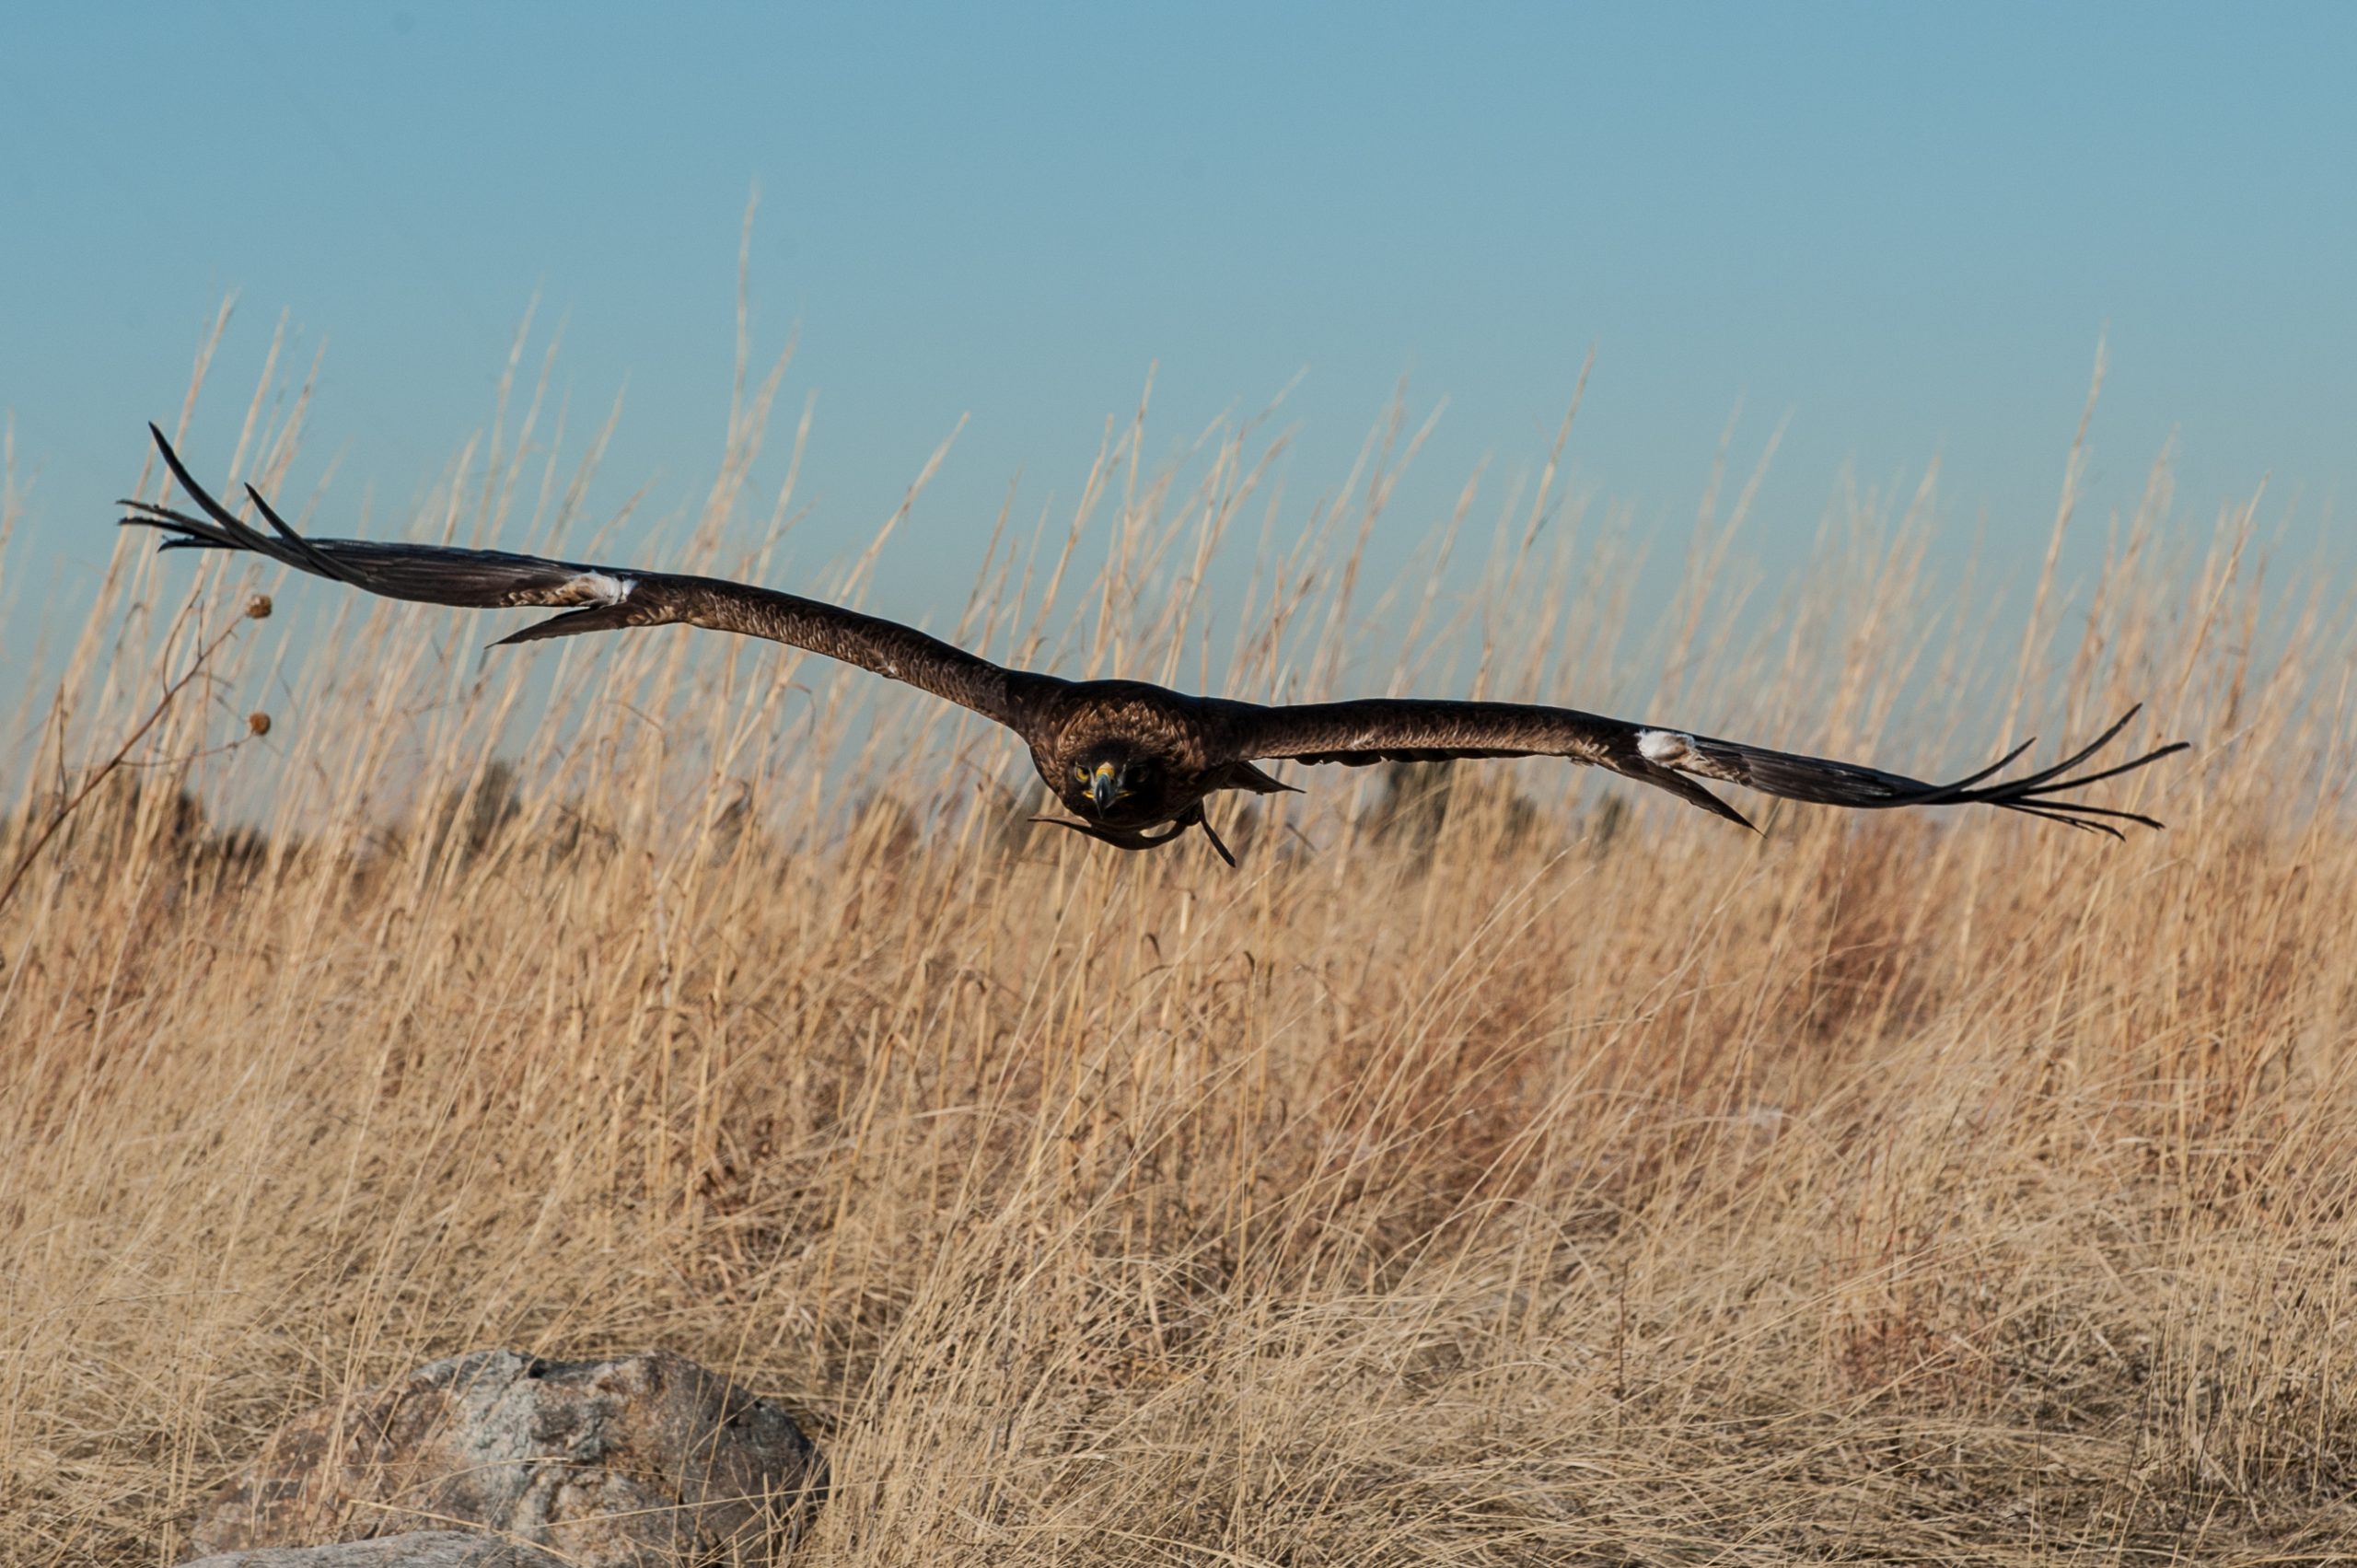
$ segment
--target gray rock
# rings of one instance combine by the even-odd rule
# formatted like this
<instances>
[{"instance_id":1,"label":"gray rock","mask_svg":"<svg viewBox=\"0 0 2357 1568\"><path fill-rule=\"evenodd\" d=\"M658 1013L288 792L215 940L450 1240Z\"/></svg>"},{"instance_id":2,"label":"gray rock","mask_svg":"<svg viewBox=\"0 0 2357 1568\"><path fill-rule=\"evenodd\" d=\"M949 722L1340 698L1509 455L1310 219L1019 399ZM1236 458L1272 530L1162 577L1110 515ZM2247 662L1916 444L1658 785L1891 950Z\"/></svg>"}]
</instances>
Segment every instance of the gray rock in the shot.
<instances>
[{"instance_id":1,"label":"gray rock","mask_svg":"<svg viewBox=\"0 0 2357 1568\"><path fill-rule=\"evenodd\" d=\"M471 1526L557 1551L580 1568L667 1568L682 1562L768 1564L824 1487L824 1460L784 1411L685 1359L664 1352L605 1362L554 1362L489 1350L431 1364L397 1381L300 1415L275 1433L258 1458L217 1493L192 1536L197 1552L223 1553Z\"/></svg>"},{"instance_id":2,"label":"gray rock","mask_svg":"<svg viewBox=\"0 0 2357 1568\"><path fill-rule=\"evenodd\" d=\"M187 1564L184 1568L570 1568L565 1561L536 1547L507 1542L472 1532L436 1530L306 1547L264 1548L208 1556Z\"/></svg>"}]
</instances>

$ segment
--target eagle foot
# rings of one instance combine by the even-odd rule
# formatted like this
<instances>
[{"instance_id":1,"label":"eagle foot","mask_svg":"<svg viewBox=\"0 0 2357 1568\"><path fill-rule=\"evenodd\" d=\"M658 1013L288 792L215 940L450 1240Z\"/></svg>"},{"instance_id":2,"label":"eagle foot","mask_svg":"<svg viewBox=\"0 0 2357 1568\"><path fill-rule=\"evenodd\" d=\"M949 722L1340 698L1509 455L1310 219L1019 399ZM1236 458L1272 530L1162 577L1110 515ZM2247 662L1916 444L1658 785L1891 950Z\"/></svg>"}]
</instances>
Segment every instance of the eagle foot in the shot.
<instances>
[{"instance_id":1,"label":"eagle foot","mask_svg":"<svg viewBox=\"0 0 2357 1568\"><path fill-rule=\"evenodd\" d=\"M1234 855L1211 826L1200 804L1171 821L1168 830L1157 835L1143 830L1120 829L1065 818L1037 816L1028 820L1062 827L1124 850L1140 851L1159 847L1173 841L1193 827L1200 826L1216 852L1231 868L1237 865Z\"/></svg>"}]
</instances>

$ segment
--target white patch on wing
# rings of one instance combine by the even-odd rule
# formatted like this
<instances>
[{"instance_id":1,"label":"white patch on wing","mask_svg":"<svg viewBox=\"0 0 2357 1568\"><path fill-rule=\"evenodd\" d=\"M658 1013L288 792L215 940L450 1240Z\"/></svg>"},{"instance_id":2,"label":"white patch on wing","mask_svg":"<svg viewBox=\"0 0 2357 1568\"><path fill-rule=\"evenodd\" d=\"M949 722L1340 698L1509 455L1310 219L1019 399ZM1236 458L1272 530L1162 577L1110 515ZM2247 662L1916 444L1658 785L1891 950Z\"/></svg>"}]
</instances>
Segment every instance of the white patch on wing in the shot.
<instances>
[{"instance_id":1,"label":"white patch on wing","mask_svg":"<svg viewBox=\"0 0 2357 1568\"><path fill-rule=\"evenodd\" d=\"M1701 760L1692 736L1682 732L1640 729L1637 735L1638 750L1645 759L1659 765L1675 768L1698 763Z\"/></svg>"},{"instance_id":2,"label":"white patch on wing","mask_svg":"<svg viewBox=\"0 0 2357 1568\"><path fill-rule=\"evenodd\" d=\"M555 603L587 605L612 605L626 601L636 585L633 579L619 577L601 572L587 572L577 575L565 582L558 591L562 597L550 601Z\"/></svg>"}]
</instances>

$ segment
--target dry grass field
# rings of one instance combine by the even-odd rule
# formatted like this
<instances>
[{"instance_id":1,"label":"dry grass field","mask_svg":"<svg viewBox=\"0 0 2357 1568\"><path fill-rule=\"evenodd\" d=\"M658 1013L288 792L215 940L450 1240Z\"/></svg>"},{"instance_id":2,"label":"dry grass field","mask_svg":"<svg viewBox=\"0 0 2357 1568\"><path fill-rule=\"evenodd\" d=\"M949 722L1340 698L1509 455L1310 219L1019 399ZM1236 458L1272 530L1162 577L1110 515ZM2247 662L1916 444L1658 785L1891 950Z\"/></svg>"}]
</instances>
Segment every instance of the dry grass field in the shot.
<instances>
[{"instance_id":1,"label":"dry grass field","mask_svg":"<svg viewBox=\"0 0 2357 1568\"><path fill-rule=\"evenodd\" d=\"M2140 510L2066 521L2109 546L2094 581L2038 563L1932 581L1928 494L1837 502L1808 569L1744 592L1741 461L1697 525L1672 620L1630 623L1628 534L1565 502L1551 463L1517 492L1488 480L1395 584L1372 581L1361 548L1417 435L1387 427L1327 503L1271 483L1264 426L1223 427L1160 468L1141 415L1041 527L1007 518L956 636L997 656L1282 697L1382 688L1552 700L1933 772L2037 730L2042 757L2143 699L2131 739L2190 738L2198 749L2099 793L2172 824L2123 844L1994 813L1767 812L1761 837L1559 765L1487 765L1435 777L1328 771L1229 832L1240 871L1195 842L1133 856L1023 822L1028 764L981 720L784 649L676 629L479 654L517 619L396 605L124 537L64 681L23 697L0 877L25 864L0 918L0 1562L173 1563L200 1500L290 1411L453 1352L498 1344L557 1356L672 1347L785 1401L830 1453L835 1491L797 1561L812 1565L2341 1562L2357 1551L2357 860L2347 807L2347 602L2250 508L2189 517L2160 469ZM428 511L370 528L595 555L579 491L598 442L565 440L527 376ZM745 493L776 379L744 382L711 504L650 549L836 598L890 567L891 541L831 572L772 550L795 500ZM258 396L239 451L193 451L201 473L279 484L302 429L302 397ZM318 532L352 532L357 508L335 490L279 499Z\"/></svg>"}]
</instances>

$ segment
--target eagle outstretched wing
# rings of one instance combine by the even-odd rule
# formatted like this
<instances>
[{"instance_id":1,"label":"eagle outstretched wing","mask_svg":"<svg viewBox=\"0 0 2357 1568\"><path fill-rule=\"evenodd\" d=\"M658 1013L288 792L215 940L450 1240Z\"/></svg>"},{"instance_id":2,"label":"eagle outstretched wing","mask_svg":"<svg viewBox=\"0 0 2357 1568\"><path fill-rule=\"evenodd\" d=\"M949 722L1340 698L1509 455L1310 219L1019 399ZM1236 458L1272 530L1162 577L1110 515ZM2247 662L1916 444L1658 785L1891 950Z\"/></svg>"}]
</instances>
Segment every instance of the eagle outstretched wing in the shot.
<instances>
[{"instance_id":1,"label":"eagle outstretched wing","mask_svg":"<svg viewBox=\"0 0 2357 1568\"><path fill-rule=\"evenodd\" d=\"M1023 676L910 627L831 604L721 579L581 564L502 552L360 540L308 539L296 533L250 485L246 492L273 532L264 534L234 516L195 482L164 436L150 425L166 464L204 517L130 500L124 523L156 527L170 535L162 547L242 550L385 597L467 608L562 607L568 611L499 639L503 645L622 628L679 623L758 636L829 656L901 680L1005 724L1010 717L1010 685Z\"/></svg>"},{"instance_id":2,"label":"eagle outstretched wing","mask_svg":"<svg viewBox=\"0 0 2357 1568\"><path fill-rule=\"evenodd\" d=\"M2173 743L2094 772L2067 776L2117 738L2139 711L2134 707L2095 739L2060 762L2010 781L1985 783L2028 750L2028 741L1981 771L1946 784L1934 784L1854 763L1784 752L1566 709L1497 703L1402 699L1369 700L1271 707L1234 706L1228 736L1238 758L1362 765L1383 761L1551 755L1599 765L1675 794L1693 805L1748 827L1748 820L1696 779L1740 784L1774 796L1855 809L1983 803L2119 837L2115 821L2158 828L2163 824L2140 813L2061 798L2061 793L2119 775L2186 749L2186 742Z\"/></svg>"}]
</instances>

